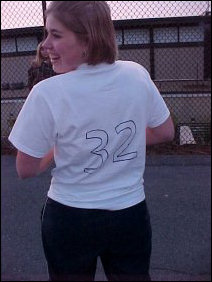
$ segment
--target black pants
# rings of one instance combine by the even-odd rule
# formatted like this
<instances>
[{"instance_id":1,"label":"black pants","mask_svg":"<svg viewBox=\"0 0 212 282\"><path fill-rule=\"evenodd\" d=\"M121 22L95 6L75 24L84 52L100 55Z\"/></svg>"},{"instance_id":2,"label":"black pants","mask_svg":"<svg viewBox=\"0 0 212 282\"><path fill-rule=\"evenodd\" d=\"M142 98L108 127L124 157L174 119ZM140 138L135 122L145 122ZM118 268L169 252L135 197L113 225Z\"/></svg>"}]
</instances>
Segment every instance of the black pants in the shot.
<instances>
[{"instance_id":1,"label":"black pants","mask_svg":"<svg viewBox=\"0 0 212 282\"><path fill-rule=\"evenodd\" d=\"M149 269L151 250L151 228L148 210L145 201L129 208L117 211L82 209L69 207L61 204L48 198L43 210L42 219L42 238L44 251L47 261L50 281L94 281L98 255L101 259L108 281L150 281Z\"/></svg>"}]
</instances>

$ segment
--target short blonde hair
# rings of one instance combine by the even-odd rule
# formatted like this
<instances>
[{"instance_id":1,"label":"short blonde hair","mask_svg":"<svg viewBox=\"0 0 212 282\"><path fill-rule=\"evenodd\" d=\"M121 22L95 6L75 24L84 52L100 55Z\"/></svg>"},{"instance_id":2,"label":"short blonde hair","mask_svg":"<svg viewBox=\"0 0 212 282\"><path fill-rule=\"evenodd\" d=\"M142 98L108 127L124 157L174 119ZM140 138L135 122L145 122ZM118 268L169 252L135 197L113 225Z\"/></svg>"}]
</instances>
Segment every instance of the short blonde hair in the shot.
<instances>
[{"instance_id":1,"label":"short blonde hair","mask_svg":"<svg viewBox=\"0 0 212 282\"><path fill-rule=\"evenodd\" d=\"M118 49L116 41L115 29L111 18L111 14L110 9L106 1L52 1L46 11L46 16L51 14L58 20L67 28L76 34L77 37L81 42L86 43L87 48L87 64L94 65L105 62L110 64L114 63L118 56Z\"/></svg>"}]
</instances>

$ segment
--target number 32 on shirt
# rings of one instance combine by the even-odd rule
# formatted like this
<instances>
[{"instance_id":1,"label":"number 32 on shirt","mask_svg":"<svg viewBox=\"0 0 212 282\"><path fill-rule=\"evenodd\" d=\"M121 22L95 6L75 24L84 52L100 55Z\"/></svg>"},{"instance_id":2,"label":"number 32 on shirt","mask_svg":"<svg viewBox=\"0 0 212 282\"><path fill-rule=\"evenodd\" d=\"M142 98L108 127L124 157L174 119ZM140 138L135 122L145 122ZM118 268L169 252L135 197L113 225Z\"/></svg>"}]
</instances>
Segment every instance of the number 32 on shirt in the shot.
<instances>
[{"instance_id":1,"label":"number 32 on shirt","mask_svg":"<svg viewBox=\"0 0 212 282\"><path fill-rule=\"evenodd\" d=\"M130 146L136 134L136 125L134 121L130 120L129 121L123 122L118 125L115 127L115 131L117 135L124 131L128 131L128 135L127 136L123 142L121 142L119 147L118 147L113 155L113 162L116 163L114 162L126 161L134 159L137 157L137 151L131 153ZM107 150L107 146L110 140L109 139L108 133L106 131L99 129L95 129L97 130L92 130L86 133L86 139L99 139L100 143L98 146L91 151L91 154L98 156L101 162L100 163L98 167L94 168L85 168L84 171L86 173L92 173L103 166L104 162L106 162L109 156L109 154Z\"/></svg>"}]
</instances>

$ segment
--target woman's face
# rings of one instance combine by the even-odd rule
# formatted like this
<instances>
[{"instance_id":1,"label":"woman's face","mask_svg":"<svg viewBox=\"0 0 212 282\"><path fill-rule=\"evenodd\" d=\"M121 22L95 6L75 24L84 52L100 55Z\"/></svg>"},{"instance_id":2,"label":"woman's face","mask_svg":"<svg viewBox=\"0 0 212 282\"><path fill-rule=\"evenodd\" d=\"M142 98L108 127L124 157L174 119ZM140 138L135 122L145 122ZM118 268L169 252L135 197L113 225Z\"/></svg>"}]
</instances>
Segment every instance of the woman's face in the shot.
<instances>
[{"instance_id":1,"label":"woman's face","mask_svg":"<svg viewBox=\"0 0 212 282\"><path fill-rule=\"evenodd\" d=\"M42 46L47 49L48 54L54 71L57 73L65 73L76 69L80 65L86 61L82 54L86 51L86 46L79 41L74 33L68 29L51 14L47 16L46 24L46 28L48 35Z\"/></svg>"}]
</instances>

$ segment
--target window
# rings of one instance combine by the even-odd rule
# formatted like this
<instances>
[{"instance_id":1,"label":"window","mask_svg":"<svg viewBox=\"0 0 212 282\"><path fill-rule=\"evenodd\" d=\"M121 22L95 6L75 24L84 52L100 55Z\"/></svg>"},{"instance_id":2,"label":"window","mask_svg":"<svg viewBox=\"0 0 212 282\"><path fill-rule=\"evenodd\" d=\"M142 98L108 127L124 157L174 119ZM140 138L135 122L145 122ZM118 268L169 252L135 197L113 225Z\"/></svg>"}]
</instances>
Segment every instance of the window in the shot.
<instances>
[{"instance_id":1,"label":"window","mask_svg":"<svg viewBox=\"0 0 212 282\"><path fill-rule=\"evenodd\" d=\"M154 43L174 43L178 42L178 31L177 27L168 27L164 28L155 28L154 31Z\"/></svg>"},{"instance_id":2,"label":"window","mask_svg":"<svg viewBox=\"0 0 212 282\"><path fill-rule=\"evenodd\" d=\"M36 36L29 36L27 37L16 37L4 39L2 39L1 49L1 53L5 54L6 53L13 53L20 52L35 51L36 49L38 44L38 40Z\"/></svg>"},{"instance_id":3,"label":"window","mask_svg":"<svg viewBox=\"0 0 212 282\"><path fill-rule=\"evenodd\" d=\"M33 36L29 37L18 37L17 40L17 47L19 52L28 51L35 51L37 47L38 43L37 37Z\"/></svg>"},{"instance_id":4,"label":"window","mask_svg":"<svg viewBox=\"0 0 212 282\"><path fill-rule=\"evenodd\" d=\"M146 44L150 43L150 34L148 29L130 29L128 30L124 30L124 44Z\"/></svg>"},{"instance_id":5,"label":"window","mask_svg":"<svg viewBox=\"0 0 212 282\"><path fill-rule=\"evenodd\" d=\"M116 41L118 45L122 45L122 30L117 30L116 33Z\"/></svg>"},{"instance_id":6,"label":"window","mask_svg":"<svg viewBox=\"0 0 212 282\"><path fill-rule=\"evenodd\" d=\"M10 38L6 39L2 39L1 49L1 53L9 53L16 52L16 47L15 38Z\"/></svg>"},{"instance_id":7,"label":"window","mask_svg":"<svg viewBox=\"0 0 212 282\"><path fill-rule=\"evenodd\" d=\"M191 26L189 27L180 27L180 42L200 42L204 41L204 30L203 26Z\"/></svg>"}]
</instances>

